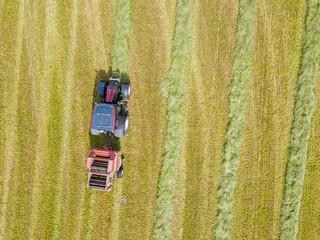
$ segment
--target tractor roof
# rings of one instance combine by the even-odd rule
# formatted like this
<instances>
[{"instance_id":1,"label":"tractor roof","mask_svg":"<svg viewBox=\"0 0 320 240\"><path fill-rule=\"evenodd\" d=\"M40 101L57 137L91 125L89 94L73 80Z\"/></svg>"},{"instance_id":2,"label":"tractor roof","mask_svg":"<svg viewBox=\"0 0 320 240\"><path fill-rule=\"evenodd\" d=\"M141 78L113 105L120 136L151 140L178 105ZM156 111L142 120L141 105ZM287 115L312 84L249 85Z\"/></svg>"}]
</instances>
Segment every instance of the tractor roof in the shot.
<instances>
[{"instance_id":1,"label":"tractor roof","mask_svg":"<svg viewBox=\"0 0 320 240\"><path fill-rule=\"evenodd\" d=\"M91 131L92 133L98 131L113 131L115 128L115 117L116 119L115 107L113 104L103 103L97 103L95 106L92 117Z\"/></svg>"}]
</instances>

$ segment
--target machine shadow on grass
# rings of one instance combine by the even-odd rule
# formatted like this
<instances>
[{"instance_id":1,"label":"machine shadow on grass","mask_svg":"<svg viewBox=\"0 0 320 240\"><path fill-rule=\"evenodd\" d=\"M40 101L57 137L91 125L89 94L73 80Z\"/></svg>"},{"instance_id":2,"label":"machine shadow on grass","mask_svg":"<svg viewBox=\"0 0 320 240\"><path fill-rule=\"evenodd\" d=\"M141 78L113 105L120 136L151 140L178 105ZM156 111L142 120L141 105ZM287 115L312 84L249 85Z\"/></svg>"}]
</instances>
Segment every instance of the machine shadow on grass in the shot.
<instances>
[{"instance_id":1,"label":"machine shadow on grass","mask_svg":"<svg viewBox=\"0 0 320 240\"><path fill-rule=\"evenodd\" d=\"M108 81L110 77L116 77L120 75L120 84L124 83L129 82L129 77L127 73L123 73L119 74L120 70L114 71L113 72L111 68L110 67L108 72L102 69L98 70L94 70L96 71L96 75L95 82L92 95L98 96L98 84L99 82L104 80ZM109 135L103 134L96 136L98 135L92 135L89 127L90 144L90 148L99 148L108 144ZM116 137L112 134L111 141L111 145L114 150L121 150L120 139ZM92 109L93 111L93 107L94 103L92 99Z\"/></svg>"}]
</instances>

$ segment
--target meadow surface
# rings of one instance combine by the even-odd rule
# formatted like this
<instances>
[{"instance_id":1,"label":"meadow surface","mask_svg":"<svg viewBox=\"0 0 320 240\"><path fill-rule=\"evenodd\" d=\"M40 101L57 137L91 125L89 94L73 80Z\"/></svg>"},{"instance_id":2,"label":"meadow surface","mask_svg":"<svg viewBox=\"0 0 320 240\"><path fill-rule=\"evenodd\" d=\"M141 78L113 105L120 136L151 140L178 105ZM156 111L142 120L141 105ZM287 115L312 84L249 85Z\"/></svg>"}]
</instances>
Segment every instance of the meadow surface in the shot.
<instances>
[{"instance_id":1,"label":"meadow surface","mask_svg":"<svg viewBox=\"0 0 320 240\"><path fill-rule=\"evenodd\" d=\"M260 239L320 239L319 203L320 199L319 129L320 119L320 49L320 0L160 0L152 1L130 0L54 0L50 1L0 0L0 239ZM104 146L105 138L89 134L92 106L92 95L97 93L97 83L111 77L111 70L121 71L121 81L131 81L132 94L129 102L130 128L128 135L119 141L113 137L113 147L120 149L125 157L124 178L115 180L112 192L102 192L87 189L86 159L90 148Z\"/></svg>"}]
</instances>

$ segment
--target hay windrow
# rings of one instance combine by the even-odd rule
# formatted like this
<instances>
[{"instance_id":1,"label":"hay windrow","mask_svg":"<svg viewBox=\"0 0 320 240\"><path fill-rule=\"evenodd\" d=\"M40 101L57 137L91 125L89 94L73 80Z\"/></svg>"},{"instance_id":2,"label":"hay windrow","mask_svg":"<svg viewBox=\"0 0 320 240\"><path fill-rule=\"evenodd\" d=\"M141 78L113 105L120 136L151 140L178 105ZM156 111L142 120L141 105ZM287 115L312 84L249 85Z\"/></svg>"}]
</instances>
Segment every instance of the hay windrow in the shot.
<instances>
[{"instance_id":1,"label":"hay windrow","mask_svg":"<svg viewBox=\"0 0 320 240\"><path fill-rule=\"evenodd\" d=\"M239 167L242 142L242 137L243 125L247 103L246 89L251 70L251 62L253 54L254 24L256 5L256 1L244 0L240 0L236 31L236 43L233 58L233 76L230 87L229 100L229 119L228 128L225 137L225 144L223 154L223 160L221 170L221 180L217 195L218 195L218 212L215 220L214 227L215 239L230 239L230 228L232 216L232 210L234 199L234 191L237 184L237 171Z\"/></svg>"},{"instance_id":2,"label":"hay windrow","mask_svg":"<svg viewBox=\"0 0 320 240\"><path fill-rule=\"evenodd\" d=\"M174 193L178 167L179 163L180 147L182 143L182 132L184 113L184 98L186 87L186 83L188 63L191 47L191 22L192 18L191 5L191 0L180 0L177 5L176 12L176 22L172 48L171 63L167 78L162 82L161 91L167 99L167 108L166 119L167 119L163 149L163 155L162 164L160 172L157 200L157 208L154 223L154 239L169 239L171 232L171 227L174 205Z\"/></svg>"},{"instance_id":3,"label":"hay windrow","mask_svg":"<svg viewBox=\"0 0 320 240\"><path fill-rule=\"evenodd\" d=\"M316 100L314 90L317 83L317 79L319 67L320 53L320 5L318 0L308 0L307 5L306 22L299 73L295 91L294 100L293 120L290 135L289 157L286 168L285 187L281 211L280 228L280 239L296 239L298 231L300 206L304 179L306 167L308 143L309 142L311 122L312 115L316 105Z\"/></svg>"}]
</instances>

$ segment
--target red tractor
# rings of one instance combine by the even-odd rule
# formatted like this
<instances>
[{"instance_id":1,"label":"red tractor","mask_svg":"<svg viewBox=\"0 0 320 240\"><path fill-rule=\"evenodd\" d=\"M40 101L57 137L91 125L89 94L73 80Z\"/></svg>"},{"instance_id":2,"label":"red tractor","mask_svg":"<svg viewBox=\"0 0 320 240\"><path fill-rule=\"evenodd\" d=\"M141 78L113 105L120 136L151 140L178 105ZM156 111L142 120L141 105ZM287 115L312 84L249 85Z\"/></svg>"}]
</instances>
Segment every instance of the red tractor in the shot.
<instances>
[{"instance_id":1,"label":"red tractor","mask_svg":"<svg viewBox=\"0 0 320 240\"><path fill-rule=\"evenodd\" d=\"M91 133L94 135L99 135L102 133L113 133L117 137L122 137L126 135L128 131L129 127L129 120L128 109L126 103L130 97L130 83L123 83L120 91L120 82L119 78L110 78L110 82L104 81L100 81L98 85L98 91L100 99L99 103L96 102L96 98L94 95L94 101L95 103L92 115L91 124Z\"/></svg>"},{"instance_id":2,"label":"red tractor","mask_svg":"<svg viewBox=\"0 0 320 240\"><path fill-rule=\"evenodd\" d=\"M101 149L95 148L91 149L87 161L87 168L89 169L88 178L88 188L90 188L98 190L111 191L115 173L116 171L118 179L123 177L123 169L122 165L124 160L121 156L121 152L113 150L110 145L111 141L111 134L113 134L117 137L122 137L127 134L129 127L129 121L128 108L126 104L130 97L130 83L123 83L120 90L120 78L110 78L110 81L100 81L98 85L99 103L96 102L97 99L94 95L94 104L91 122L90 130L93 135L108 134L109 138L107 145Z\"/></svg>"}]
</instances>

